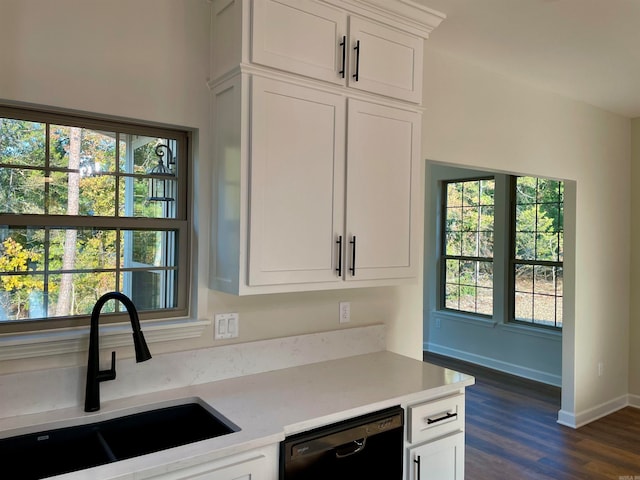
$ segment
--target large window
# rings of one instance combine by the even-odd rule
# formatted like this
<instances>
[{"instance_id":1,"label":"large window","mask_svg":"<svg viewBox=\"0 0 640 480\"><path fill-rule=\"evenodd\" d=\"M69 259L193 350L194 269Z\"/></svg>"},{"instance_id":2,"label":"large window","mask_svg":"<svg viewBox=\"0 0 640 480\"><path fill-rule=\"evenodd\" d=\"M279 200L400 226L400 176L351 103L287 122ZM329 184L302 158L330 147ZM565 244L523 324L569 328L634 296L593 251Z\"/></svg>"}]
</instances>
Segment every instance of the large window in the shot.
<instances>
[{"instance_id":1,"label":"large window","mask_svg":"<svg viewBox=\"0 0 640 480\"><path fill-rule=\"evenodd\" d=\"M439 306L443 310L493 318L498 311L497 321L560 329L562 325L563 294L564 186L562 181L525 176L496 175L490 178L465 178L442 182Z\"/></svg>"},{"instance_id":2,"label":"large window","mask_svg":"<svg viewBox=\"0 0 640 480\"><path fill-rule=\"evenodd\" d=\"M563 247L564 187L561 181L529 177L512 177L512 250L511 263L513 308L512 317L514 321L550 327L562 327L563 277Z\"/></svg>"},{"instance_id":3,"label":"large window","mask_svg":"<svg viewBox=\"0 0 640 480\"><path fill-rule=\"evenodd\" d=\"M478 179L458 182L446 182L444 190L444 244L442 249L444 265L443 272L444 293L443 308L486 315L493 315L493 265L494 223L494 201L495 183L494 179Z\"/></svg>"},{"instance_id":4,"label":"large window","mask_svg":"<svg viewBox=\"0 0 640 480\"><path fill-rule=\"evenodd\" d=\"M63 326L78 324L86 320L98 298L107 291L120 291L128 295L146 316L174 316L186 313L189 275L186 256L189 234L187 199L187 159L188 137L186 132L140 125L4 107L0 107L0 331L30 330L54 325ZM103 310L114 312L118 307L117 302L109 302Z\"/></svg>"}]
</instances>

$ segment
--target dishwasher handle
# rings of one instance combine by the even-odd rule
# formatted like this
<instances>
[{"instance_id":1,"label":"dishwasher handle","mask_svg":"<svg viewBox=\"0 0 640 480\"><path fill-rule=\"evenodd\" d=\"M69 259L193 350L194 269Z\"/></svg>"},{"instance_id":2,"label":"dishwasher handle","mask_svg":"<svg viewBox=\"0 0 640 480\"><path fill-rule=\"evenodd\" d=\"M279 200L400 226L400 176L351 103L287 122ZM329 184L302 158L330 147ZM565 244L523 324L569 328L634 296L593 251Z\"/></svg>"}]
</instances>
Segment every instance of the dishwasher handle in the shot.
<instances>
[{"instance_id":1,"label":"dishwasher handle","mask_svg":"<svg viewBox=\"0 0 640 480\"><path fill-rule=\"evenodd\" d=\"M367 437L358 440L354 440L349 446L351 447L349 450L340 448L336 448L335 457L338 459L345 458L356 454L360 452L365 449L366 445Z\"/></svg>"}]
</instances>

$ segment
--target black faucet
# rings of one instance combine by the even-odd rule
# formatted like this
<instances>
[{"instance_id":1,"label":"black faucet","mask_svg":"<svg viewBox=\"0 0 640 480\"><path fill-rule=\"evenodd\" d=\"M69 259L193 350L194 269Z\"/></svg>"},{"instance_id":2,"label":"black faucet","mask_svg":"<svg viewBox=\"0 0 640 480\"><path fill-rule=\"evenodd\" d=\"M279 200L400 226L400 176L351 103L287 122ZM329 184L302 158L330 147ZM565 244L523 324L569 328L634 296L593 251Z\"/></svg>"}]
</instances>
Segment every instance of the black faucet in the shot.
<instances>
[{"instance_id":1,"label":"black faucet","mask_svg":"<svg viewBox=\"0 0 640 480\"><path fill-rule=\"evenodd\" d=\"M125 307L129 315L133 332L133 338L137 362L142 362L150 359L151 355L141 330L138 314L133 302L126 296L119 292L109 292L100 297L97 301L92 311L90 327L88 360L85 403L85 411L90 412L100 410L100 391L99 386L100 382L112 380L116 378L115 362L116 354L113 350L111 357L111 366L109 370L100 371L99 366L99 318L102 307L109 300L114 299L120 301Z\"/></svg>"}]
</instances>

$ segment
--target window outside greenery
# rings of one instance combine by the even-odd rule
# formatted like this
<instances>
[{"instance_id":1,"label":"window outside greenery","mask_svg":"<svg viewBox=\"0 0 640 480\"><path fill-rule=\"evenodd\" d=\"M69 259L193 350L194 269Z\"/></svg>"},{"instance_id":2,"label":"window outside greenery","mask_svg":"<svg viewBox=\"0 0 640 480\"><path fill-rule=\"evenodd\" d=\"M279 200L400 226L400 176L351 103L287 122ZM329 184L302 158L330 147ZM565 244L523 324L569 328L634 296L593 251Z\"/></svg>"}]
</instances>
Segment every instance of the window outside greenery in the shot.
<instances>
[{"instance_id":1,"label":"window outside greenery","mask_svg":"<svg viewBox=\"0 0 640 480\"><path fill-rule=\"evenodd\" d=\"M66 320L65 325L80 323L89 315L97 299L107 291L121 291L130 297L141 311L163 312L163 316L173 316L185 310L188 285L186 254L189 227L186 201L187 133L179 131L0 106L0 327L11 324L32 325L47 320ZM160 176L150 171L160 160L171 169L170 174ZM150 200L150 182L163 191L164 201ZM115 311L118 302L109 302L103 311Z\"/></svg>"},{"instance_id":2,"label":"window outside greenery","mask_svg":"<svg viewBox=\"0 0 640 480\"><path fill-rule=\"evenodd\" d=\"M564 186L561 181L530 177L514 177L513 182L513 247L512 264L513 286L513 319L517 322L558 328L562 328L563 276L563 250Z\"/></svg>"},{"instance_id":3,"label":"window outside greenery","mask_svg":"<svg viewBox=\"0 0 640 480\"><path fill-rule=\"evenodd\" d=\"M562 328L563 291L564 185L562 181L525 176L500 176L506 179L505 193L496 194L496 182L494 178L454 180L443 182L442 240L440 305L442 309L487 316L494 316L494 299L509 306L508 322L558 329ZM494 261L496 255L508 265L507 281L494 281ZM495 219L495 202L510 203L509 220ZM504 231L506 248L494 251L494 235L497 230ZM501 222L496 230L494 222Z\"/></svg>"},{"instance_id":4,"label":"window outside greenery","mask_svg":"<svg viewBox=\"0 0 640 480\"><path fill-rule=\"evenodd\" d=\"M445 183L444 222L444 257L444 289L443 308L485 315L493 315L493 256L494 234L494 201L495 183L494 179L479 179Z\"/></svg>"}]
</instances>

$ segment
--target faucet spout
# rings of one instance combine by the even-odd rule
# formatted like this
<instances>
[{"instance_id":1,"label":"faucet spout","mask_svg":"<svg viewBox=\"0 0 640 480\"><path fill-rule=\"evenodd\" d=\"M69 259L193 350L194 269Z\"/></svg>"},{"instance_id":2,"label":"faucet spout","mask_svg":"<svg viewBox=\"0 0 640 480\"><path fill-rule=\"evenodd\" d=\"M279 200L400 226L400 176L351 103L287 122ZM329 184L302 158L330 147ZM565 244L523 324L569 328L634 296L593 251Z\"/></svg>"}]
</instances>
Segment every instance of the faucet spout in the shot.
<instances>
[{"instance_id":1,"label":"faucet spout","mask_svg":"<svg viewBox=\"0 0 640 480\"><path fill-rule=\"evenodd\" d=\"M100 371L99 366L99 318L102 308L106 302L112 299L120 301L125 307L129 316L133 333L133 339L137 362L142 362L150 359L151 355L142 332L137 311L132 301L125 295L119 292L109 292L100 297L94 306L91 317L90 325L87 376L85 398L85 411L90 412L100 410L100 391L99 386L100 382L116 379L115 360L117 355L112 351L110 369Z\"/></svg>"}]
</instances>

